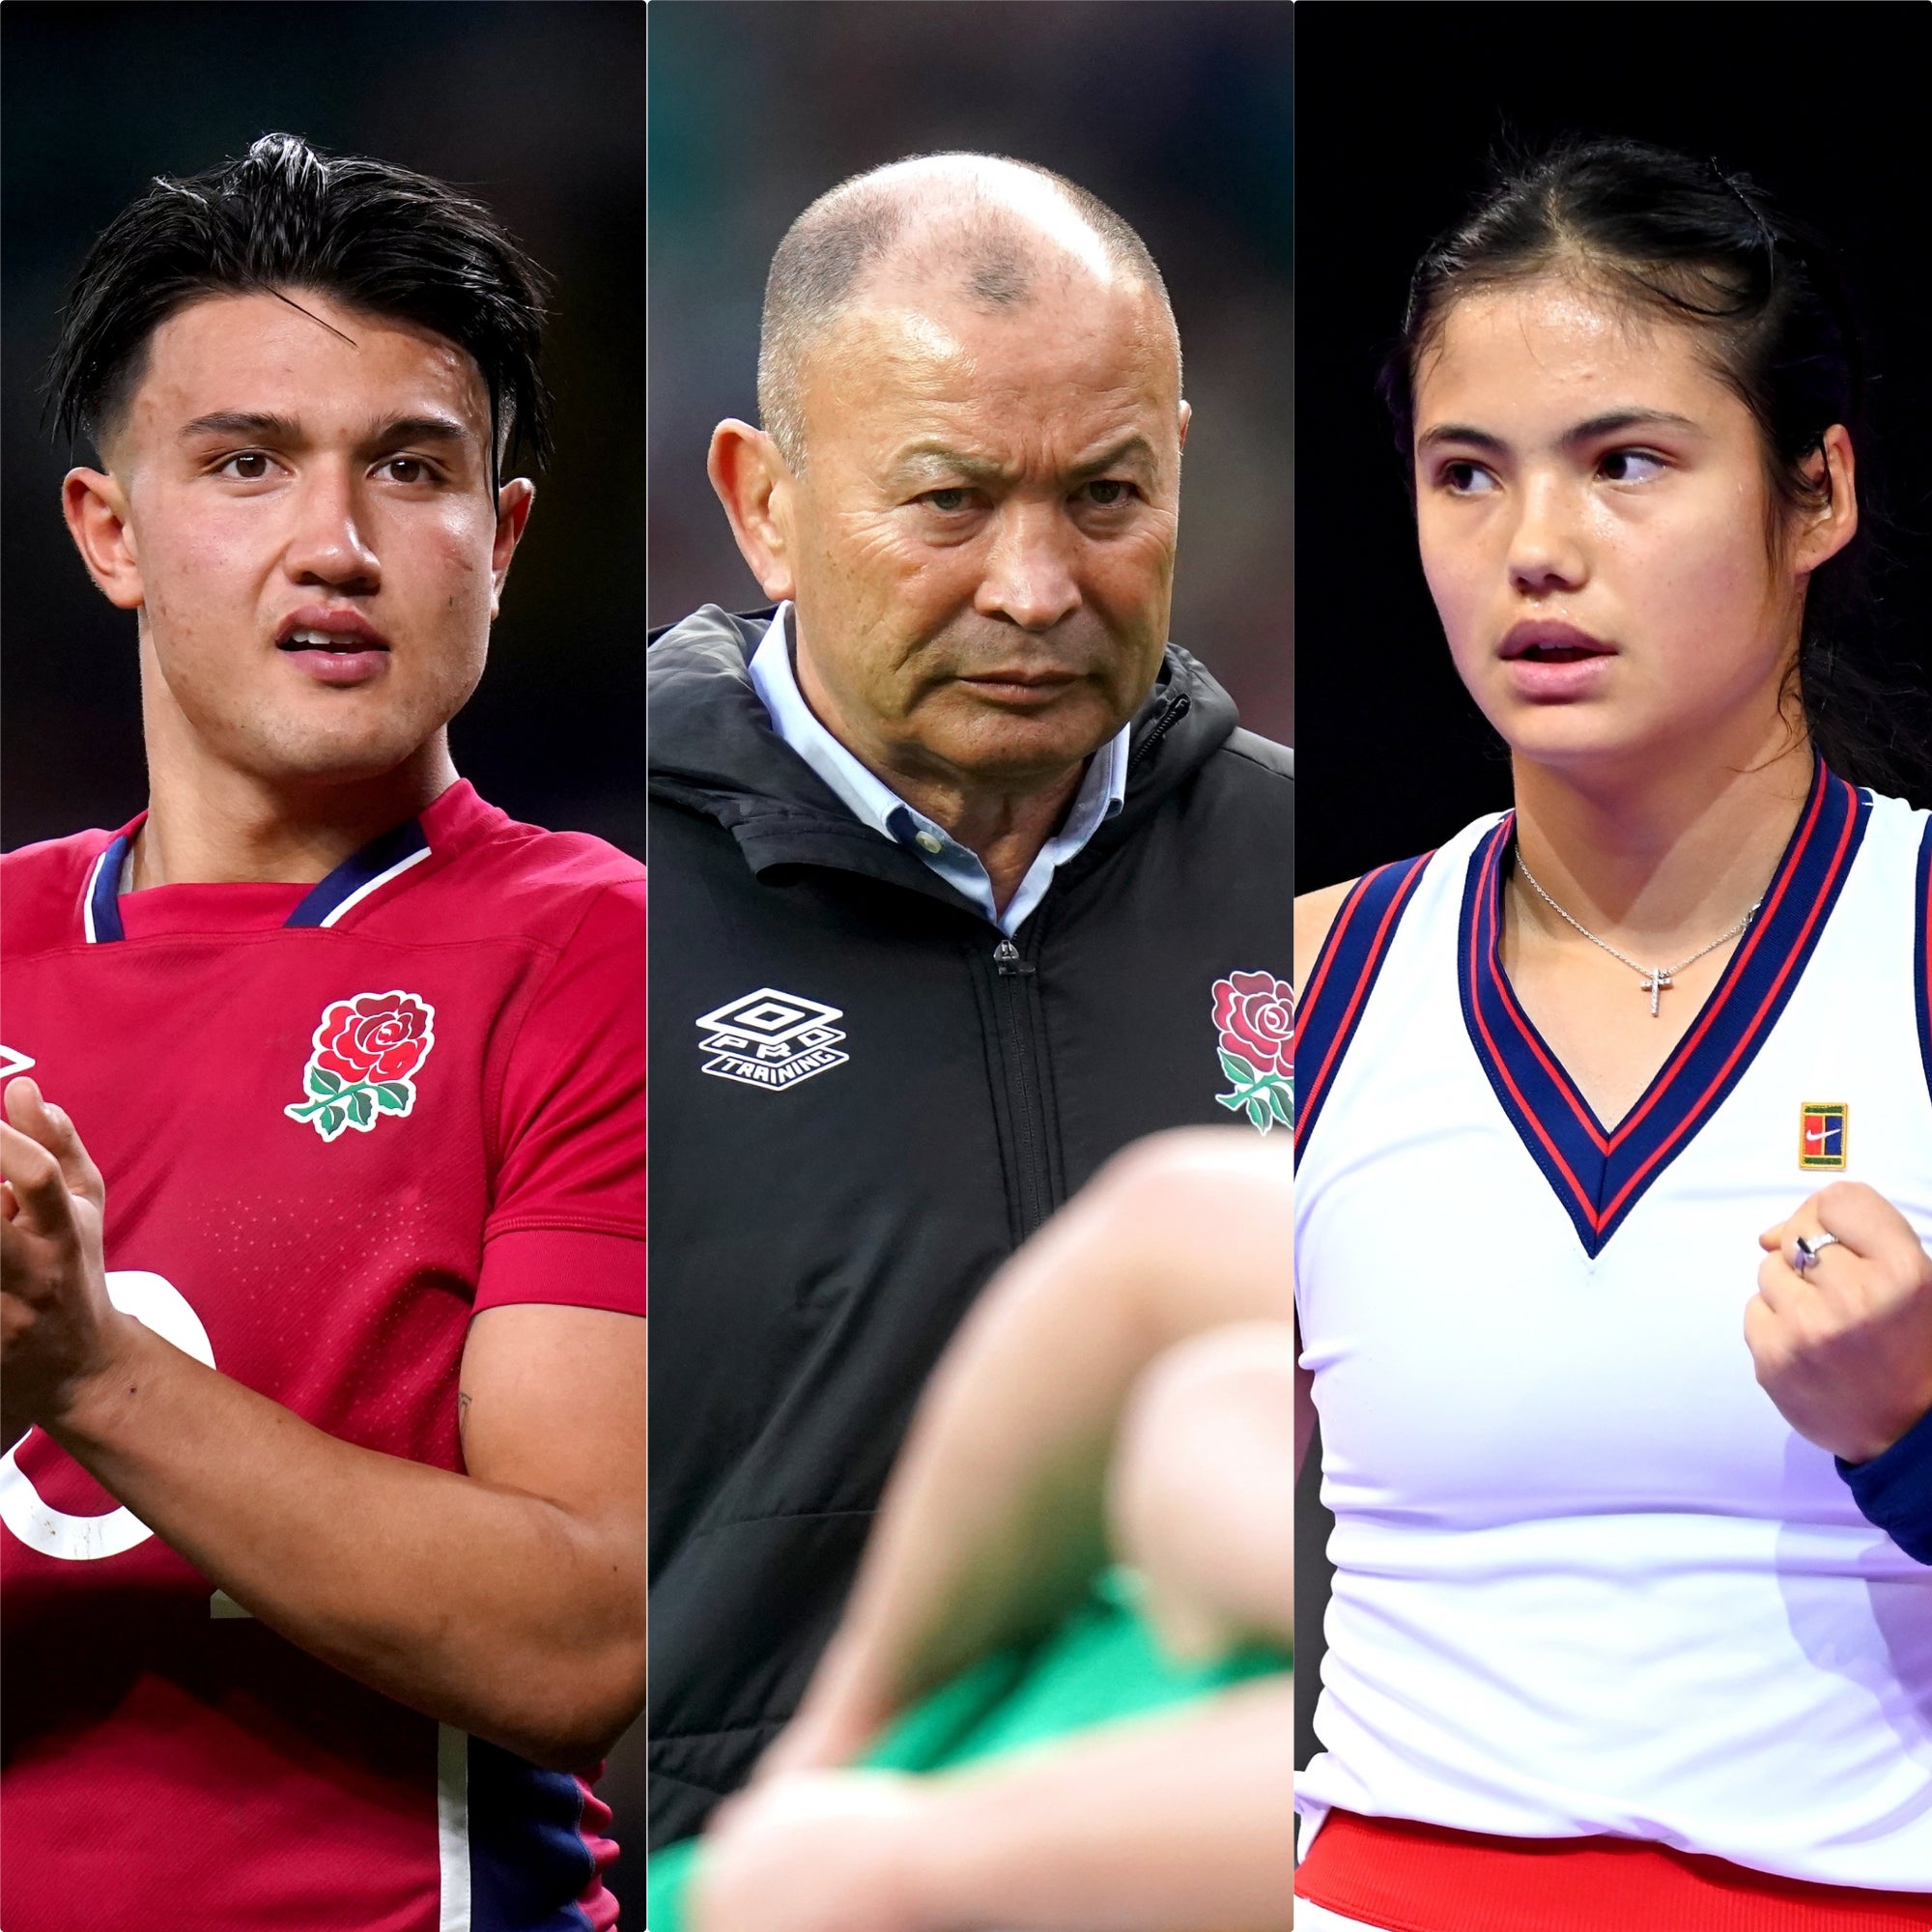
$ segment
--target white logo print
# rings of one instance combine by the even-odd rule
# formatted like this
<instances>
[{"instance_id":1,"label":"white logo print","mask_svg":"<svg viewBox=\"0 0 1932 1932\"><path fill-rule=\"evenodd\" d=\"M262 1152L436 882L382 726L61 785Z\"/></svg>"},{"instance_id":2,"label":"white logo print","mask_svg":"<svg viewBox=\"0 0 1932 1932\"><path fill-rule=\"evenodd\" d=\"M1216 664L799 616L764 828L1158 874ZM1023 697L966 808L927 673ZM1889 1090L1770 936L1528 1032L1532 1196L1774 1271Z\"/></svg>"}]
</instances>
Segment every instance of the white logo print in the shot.
<instances>
[{"instance_id":1,"label":"white logo print","mask_svg":"<svg viewBox=\"0 0 1932 1932\"><path fill-rule=\"evenodd\" d=\"M783 1089L846 1062L850 1057L835 1048L846 1037L834 1024L843 1016L840 1009L766 986L720 1007L695 1021L701 1033L699 1050L707 1056L701 1071L717 1077L769 1090Z\"/></svg>"},{"instance_id":2,"label":"white logo print","mask_svg":"<svg viewBox=\"0 0 1932 1932\"><path fill-rule=\"evenodd\" d=\"M0 1459L0 1520L19 1542L53 1558L71 1561L97 1560L120 1554L145 1542L155 1532L124 1505L99 1515L71 1515L44 1501L16 1460L17 1443ZM104 1277L109 1302L208 1367L215 1367L212 1345L199 1316L179 1290L163 1276L145 1270L111 1270Z\"/></svg>"}]
</instances>

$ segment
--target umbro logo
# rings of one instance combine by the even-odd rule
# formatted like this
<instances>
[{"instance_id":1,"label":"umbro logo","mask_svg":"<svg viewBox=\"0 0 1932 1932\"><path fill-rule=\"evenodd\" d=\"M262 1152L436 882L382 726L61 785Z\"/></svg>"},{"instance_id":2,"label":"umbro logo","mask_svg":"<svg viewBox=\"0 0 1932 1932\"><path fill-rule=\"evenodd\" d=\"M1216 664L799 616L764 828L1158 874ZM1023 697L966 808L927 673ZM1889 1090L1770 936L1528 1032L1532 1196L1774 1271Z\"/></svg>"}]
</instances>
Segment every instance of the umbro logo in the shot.
<instances>
[{"instance_id":1,"label":"umbro logo","mask_svg":"<svg viewBox=\"0 0 1932 1932\"><path fill-rule=\"evenodd\" d=\"M766 1090L781 1090L845 1063L850 1057L836 1048L845 1036L837 1026L843 1010L766 986L719 1007L697 1019L704 1073Z\"/></svg>"}]
</instances>

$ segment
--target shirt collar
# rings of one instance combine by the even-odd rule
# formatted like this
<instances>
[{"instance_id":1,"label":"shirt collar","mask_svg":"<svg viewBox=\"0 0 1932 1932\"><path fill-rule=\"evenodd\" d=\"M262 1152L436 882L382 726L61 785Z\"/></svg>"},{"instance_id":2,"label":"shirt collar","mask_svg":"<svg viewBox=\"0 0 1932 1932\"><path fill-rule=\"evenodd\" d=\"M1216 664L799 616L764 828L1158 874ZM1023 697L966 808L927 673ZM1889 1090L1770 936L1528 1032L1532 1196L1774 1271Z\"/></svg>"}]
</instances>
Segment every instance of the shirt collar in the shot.
<instances>
[{"instance_id":1,"label":"shirt collar","mask_svg":"<svg viewBox=\"0 0 1932 1932\"><path fill-rule=\"evenodd\" d=\"M944 828L906 803L818 720L797 685L788 638L789 603L781 603L750 662L750 678L781 739L808 764L863 824L908 849L1010 936L1038 904L1058 867L1075 857L1124 802L1130 725L1125 725L1091 757L1061 831L1047 841L1003 913L995 909L990 880L979 856L953 839Z\"/></svg>"},{"instance_id":2,"label":"shirt collar","mask_svg":"<svg viewBox=\"0 0 1932 1932\"><path fill-rule=\"evenodd\" d=\"M141 812L115 836L88 868L80 906L83 930L88 943L191 933L335 925L386 886L439 853L450 856L507 818L478 797L468 781L457 780L416 817L369 841L314 885L291 882L186 882L133 890L132 849L149 814Z\"/></svg>"}]
</instances>

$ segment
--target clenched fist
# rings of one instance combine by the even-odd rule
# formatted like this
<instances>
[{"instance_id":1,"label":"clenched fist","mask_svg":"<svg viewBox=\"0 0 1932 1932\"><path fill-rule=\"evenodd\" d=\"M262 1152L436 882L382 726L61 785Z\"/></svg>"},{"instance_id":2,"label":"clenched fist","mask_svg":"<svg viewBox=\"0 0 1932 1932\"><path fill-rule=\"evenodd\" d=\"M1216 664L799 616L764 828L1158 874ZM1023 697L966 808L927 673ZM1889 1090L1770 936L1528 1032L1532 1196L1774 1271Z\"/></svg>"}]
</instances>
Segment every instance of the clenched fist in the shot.
<instances>
[{"instance_id":1,"label":"clenched fist","mask_svg":"<svg viewBox=\"0 0 1932 1932\"><path fill-rule=\"evenodd\" d=\"M1768 1254L1758 1272L1758 1290L1746 1308L1745 1330L1759 1382L1796 1431L1853 1465L1870 1462L1932 1410L1932 1260L1899 1210L1868 1185L1839 1181L1813 1195L1788 1219L1758 1236ZM1836 1236L1803 1272L1792 1266L1800 1235L1814 1242L1825 1233Z\"/></svg>"}]
</instances>

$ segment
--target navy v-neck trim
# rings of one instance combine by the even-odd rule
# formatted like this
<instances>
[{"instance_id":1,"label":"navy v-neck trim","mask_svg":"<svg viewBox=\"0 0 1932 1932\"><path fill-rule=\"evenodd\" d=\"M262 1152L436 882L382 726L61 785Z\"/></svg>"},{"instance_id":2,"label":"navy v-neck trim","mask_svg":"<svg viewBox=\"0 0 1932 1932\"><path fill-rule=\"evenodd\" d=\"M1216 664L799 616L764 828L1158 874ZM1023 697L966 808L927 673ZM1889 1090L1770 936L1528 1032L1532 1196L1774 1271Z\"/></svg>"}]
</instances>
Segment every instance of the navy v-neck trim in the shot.
<instances>
[{"instance_id":1,"label":"navy v-neck trim","mask_svg":"<svg viewBox=\"0 0 1932 1932\"><path fill-rule=\"evenodd\" d=\"M343 862L304 895L281 924L285 927L328 927L395 877L430 856L430 841L419 820L412 819L373 839ZM119 835L97 860L84 895L85 937L92 943L122 941L127 936L119 908L120 880L131 843L131 835Z\"/></svg>"},{"instance_id":2,"label":"navy v-neck trim","mask_svg":"<svg viewBox=\"0 0 1932 1932\"><path fill-rule=\"evenodd\" d=\"M1515 814L1508 814L1479 844L1468 866L1459 928L1458 978L1465 1027L1478 1060L1519 1136L1565 1208L1588 1255L1598 1254L1653 1182L1705 1123L1747 1069L1788 1002L1817 944L1864 835L1871 799L1818 763L1801 817L1755 917L1699 1014L1640 1097L1612 1130L1604 1127L1521 1008L1503 971L1501 890L1514 841Z\"/></svg>"},{"instance_id":3,"label":"navy v-neck trim","mask_svg":"<svg viewBox=\"0 0 1932 1932\"><path fill-rule=\"evenodd\" d=\"M118 906L120 881L131 844L131 836L122 833L100 854L90 876L83 903L85 936L90 943L120 941L125 935Z\"/></svg>"},{"instance_id":4,"label":"navy v-neck trim","mask_svg":"<svg viewBox=\"0 0 1932 1932\"><path fill-rule=\"evenodd\" d=\"M333 925L349 910L392 878L428 856L431 846L419 821L414 818L362 846L329 873L301 899L283 923L289 927L322 927Z\"/></svg>"},{"instance_id":5,"label":"navy v-neck trim","mask_svg":"<svg viewBox=\"0 0 1932 1932\"><path fill-rule=\"evenodd\" d=\"M1358 1025L1396 931L1432 854L1385 866L1364 875L1346 896L1333 921L1297 1005L1293 1056L1299 1072L1294 1140L1296 1157L1303 1151Z\"/></svg>"},{"instance_id":6,"label":"navy v-neck trim","mask_svg":"<svg viewBox=\"0 0 1932 1932\"><path fill-rule=\"evenodd\" d=\"M1916 1003L1920 1052L1927 1078L1928 1094L1932 1094L1932 818L1928 819L1921 840L1918 863L1915 901L1916 937L1914 949Z\"/></svg>"}]
</instances>

